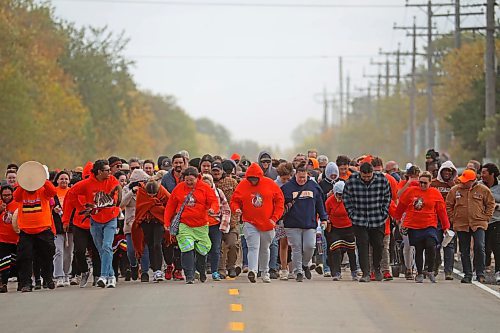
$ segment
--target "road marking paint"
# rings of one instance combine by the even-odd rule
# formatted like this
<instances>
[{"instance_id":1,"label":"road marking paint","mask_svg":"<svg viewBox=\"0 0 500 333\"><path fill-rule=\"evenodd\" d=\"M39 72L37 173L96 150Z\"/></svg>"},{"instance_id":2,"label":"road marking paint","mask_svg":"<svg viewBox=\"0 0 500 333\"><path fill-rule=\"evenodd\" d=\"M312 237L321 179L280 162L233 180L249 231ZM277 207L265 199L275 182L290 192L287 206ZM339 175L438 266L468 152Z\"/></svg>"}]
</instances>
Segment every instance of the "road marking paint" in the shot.
<instances>
[{"instance_id":1,"label":"road marking paint","mask_svg":"<svg viewBox=\"0 0 500 333\"><path fill-rule=\"evenodd\" d=\"M237 289L229 289L229 295L235 296L239 295L239 290Z\"/></svg>"},{"instance_id":2,"label":"road marking paint","mask_svg":"<svg viewBox=\"0 0 500 333\"><path fill-rule=\"evenodd\" d=\"M230 304L230 310L233 312L242 312L243 310L242 304Z\"/></svg>"},{"instance_id":3,"label":"road marking paint","mask_svg":"<svg viewBox=\"0 0 500 333\"><path fill-rule=\"evenodd\" d=\"M472 281L472 284L489 293L493 295L498 298L500 298L500 293L487 286L476 281ZM455 274L463 278L464 277L464 273L463 273L457 269L454 268L453 271Z\"/></svg>"},{"instance_id":4,"label":"road marking paint","mask_svg":"<svg viewBox=\"0 0 500 333\"><path fill-rule=\"evenodd\" d=\"M243 322L230 322L229 325L229 330L234 331L244 331L245 326Z\"/></svg>"}]
</instances>

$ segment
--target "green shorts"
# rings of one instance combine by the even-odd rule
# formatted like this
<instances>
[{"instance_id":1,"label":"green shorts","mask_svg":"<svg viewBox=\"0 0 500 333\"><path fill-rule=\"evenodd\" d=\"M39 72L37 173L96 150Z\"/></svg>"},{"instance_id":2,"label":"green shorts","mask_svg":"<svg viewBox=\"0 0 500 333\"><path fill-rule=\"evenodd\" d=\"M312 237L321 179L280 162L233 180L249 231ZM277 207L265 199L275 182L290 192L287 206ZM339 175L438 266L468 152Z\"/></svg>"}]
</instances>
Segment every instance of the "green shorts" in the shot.
<instances>
[{"instance_id":1,"label":"green shorts","mask_svg":"<svg viewBox=\"0 0 500 333\"><path fill-rule=\"evenodd\" d=\"M194 250L202 255L207 255L211 248L211 243L209 235L209 226L196 227L192 228L183 223L180 223L179 228L179 232L177 236L176 236L179 248L180 248L181 252L188 252Z\"/></svg>"}]
</instances>

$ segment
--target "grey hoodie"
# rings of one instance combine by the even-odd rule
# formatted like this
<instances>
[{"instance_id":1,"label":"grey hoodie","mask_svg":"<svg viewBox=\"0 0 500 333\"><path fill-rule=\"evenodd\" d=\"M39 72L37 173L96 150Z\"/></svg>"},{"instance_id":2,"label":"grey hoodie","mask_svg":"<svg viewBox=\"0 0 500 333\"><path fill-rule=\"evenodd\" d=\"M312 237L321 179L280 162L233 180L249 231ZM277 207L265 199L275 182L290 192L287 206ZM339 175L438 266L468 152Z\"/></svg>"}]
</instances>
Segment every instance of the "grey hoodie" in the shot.
<instances>
[{"instance_id":1,"label":"grey hoodie","mask_svg":"<svg viewBox=\"0 0 500 333\"><path fill-rule=\"evenodd\" d=\"M272 158L270 153L266 151L263 151L259 153L258 158L258 163L261 168L263 171L265 176L275 181L278 176L278 174L275 168L271 165L265 171L264 169L260 161L261 161L261 158L265 155L270 156L268 157L272 159Z\"/></svg>"},{"instance_id":2,"label":"grey hoodie","mask_svg":"<svg viewBox=\"0 0 500 333\"><path fill-rule=\"evenodd\" d=\"M128 234L131 233L131 229L135 218L136 202L136 196L127 184L126 186L123 187L122 194L122 200L120 204L120 208L124 211L125 217L124 230L124 234ZM145 172L141 169L135 169L131 174L130 179L130 183L141 181L145 181L149 180L150 176Z\"/></svg>"},{"instance_id":3,"label":"grey hoodie","mask_svg":"<svg viewBox=\"0 0 500 333\"><path fill-rule=\"evenodd\" d=\"M445 161L441 166L438 172L438 176L435 178L441 182L445 182L444 181L441 175L441 171L446 168L448 168L452 170L453 172L452 178L450 179L454 180L457 176L458 173L456 168L452 162L448 160L449 161Z\"/></svg>"}]
</instances>

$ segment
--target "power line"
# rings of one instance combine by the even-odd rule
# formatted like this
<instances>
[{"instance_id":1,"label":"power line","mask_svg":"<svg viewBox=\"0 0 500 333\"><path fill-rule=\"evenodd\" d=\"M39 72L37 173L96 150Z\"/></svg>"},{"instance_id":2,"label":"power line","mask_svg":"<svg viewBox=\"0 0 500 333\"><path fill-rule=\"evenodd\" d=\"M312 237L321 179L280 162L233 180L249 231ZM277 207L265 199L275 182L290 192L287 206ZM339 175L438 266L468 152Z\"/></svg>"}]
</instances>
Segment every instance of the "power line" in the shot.
<instances>
[{"instance_id":1,"label":"power line","mask_svg":"<svg viewBox=\"0 0 500 333\"><path fill-rule=\"evenodd\" d=\"M103 4L107 3L114 4L139 5L154 5L177 6L202 7L249 7L272 8L355 8L360 9L365 8L370 9L379 8L383 9L392 8L403 8L404 4L399 5L382 3L378 4L319 4L297 3L252 3L244 2L240 3L234 2L218 2L213 1L209 2L189 1L185 2L180 1L160 0L52 0L55 2L68 2L99 3Z\"/></svg>"},{"instance_id":2,"label":"power line","mask_svg":"<svg viewBox=\"0 0 500 333\"><path fill-rule=\"evenodd\" d=\"M363 54L341 55L311 55L295 56L279 55L275 56L261 55L239 55L235 56L215 55L200 55L202 56L194 55L137 55L129 54L128 57L136 59L170 59L193 60L323 60L338 59L339 57L350 58L369 58L375 55Z\"/></svg>"}]
</instances>

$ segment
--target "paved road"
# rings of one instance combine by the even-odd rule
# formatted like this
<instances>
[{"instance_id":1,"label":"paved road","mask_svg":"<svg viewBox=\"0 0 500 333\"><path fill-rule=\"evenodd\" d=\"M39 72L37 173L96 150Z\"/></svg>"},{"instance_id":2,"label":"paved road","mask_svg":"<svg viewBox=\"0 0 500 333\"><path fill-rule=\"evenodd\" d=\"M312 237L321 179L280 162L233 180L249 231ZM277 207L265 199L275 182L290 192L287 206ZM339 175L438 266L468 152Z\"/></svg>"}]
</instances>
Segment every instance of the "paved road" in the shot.
<instances>
[{"instance_id":1,"label":"paved road","mask_svg":"<svg viewBox=\"0 0 500 333\"><path fill-rule=\"evenodd\" d=\"M457 281L440 281L436 284L425 283L420 285L400 279L389 282L372 282L365 284L349 281L333 282L329 279L315 276L313 280L300 283L273 280L272 284L251 284L242 276L234 280L191 285L169 281L158 284L134 282L121 282L117 289L81 288L76 287L62 288L52 291L45 290L24 294L13 292L0 295L0 314L1 332L163 332L228 332L232 331L259 332L437 332L498 332L500 328L500 300L473 285L462 285Z\"/></svg>"}]
</instances>

